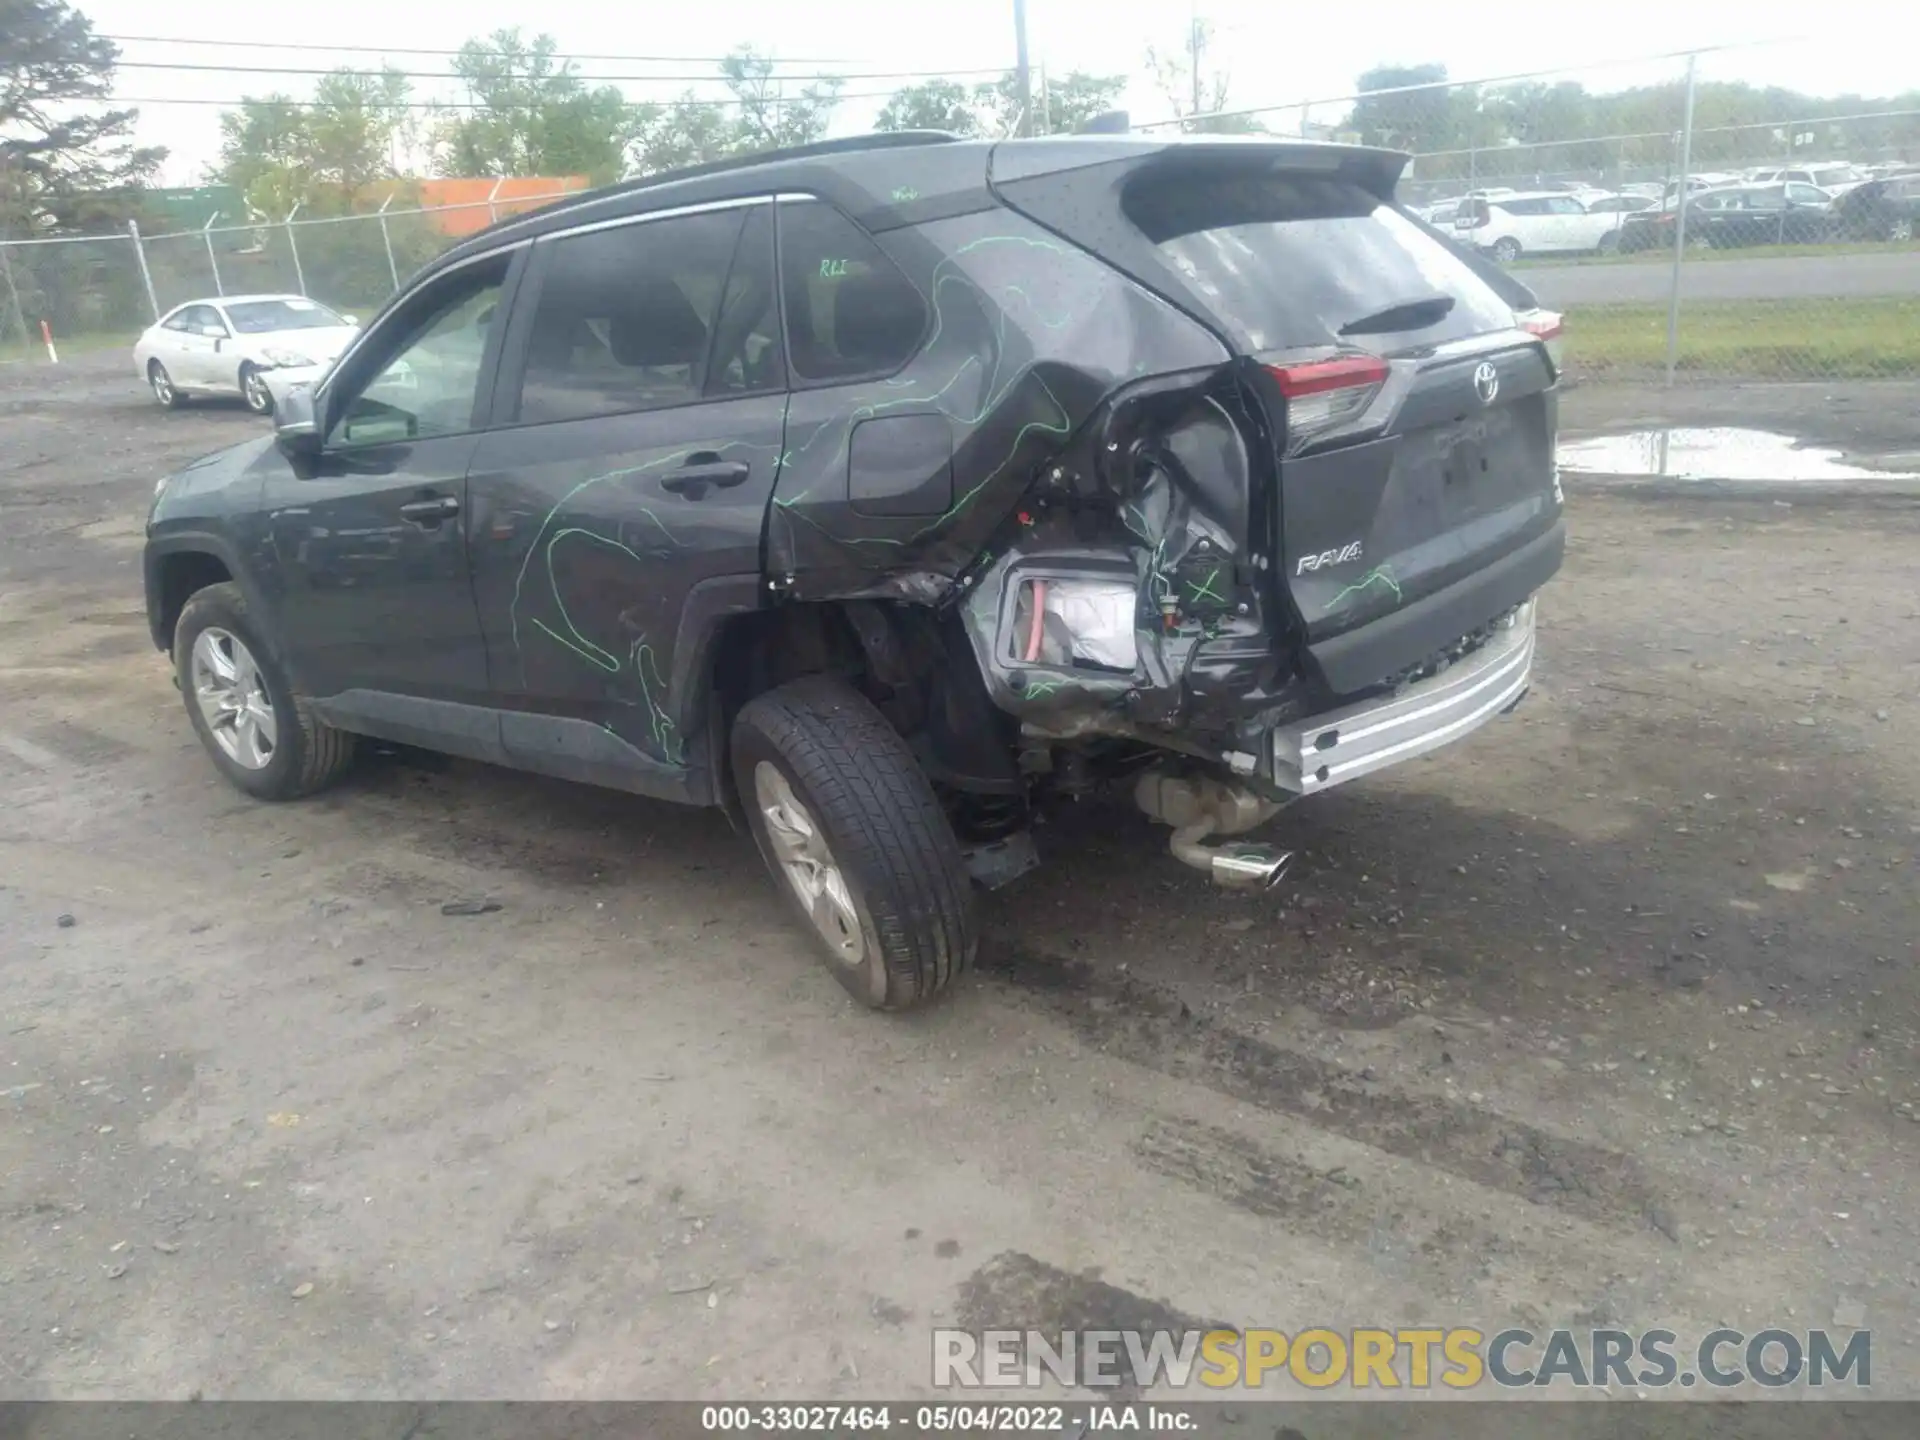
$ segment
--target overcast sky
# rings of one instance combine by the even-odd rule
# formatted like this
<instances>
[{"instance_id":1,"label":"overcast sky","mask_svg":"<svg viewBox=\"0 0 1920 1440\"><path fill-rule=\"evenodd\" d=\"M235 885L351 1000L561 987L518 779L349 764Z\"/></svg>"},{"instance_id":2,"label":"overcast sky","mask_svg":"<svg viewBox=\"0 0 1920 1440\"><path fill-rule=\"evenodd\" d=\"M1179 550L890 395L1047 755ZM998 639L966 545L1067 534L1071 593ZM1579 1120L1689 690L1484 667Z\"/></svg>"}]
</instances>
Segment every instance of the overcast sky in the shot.
<instances>
[{"instance_id":1,"label":"overcast sky","mask_svg":"<svg viewBox=\"0 0 1920 1440\"><path fill-rule=\"evenodd\" d=\"M1408 0L1332 5L1266 0L1204 0L1198 11L1214 24L1234 108L1349 95L1359 72L1379 63L1441 62L1460 79L1566 67L1592 89L1615 89L1673 76L1681 62L1627 63L1698 46L1747 47L1702 58L1700 76L1787 85L1814 94L1889 94L1914 85L1913 47L1887 0L1825 0L1816 8L1763 7L1748 0L1593 0L1572 4L1501 5ZM708 3L607 4L604 0L462 0L458 5L335 0L316 5L154 6L150 0L78 0L102 35L451 49L467 38L510 25L552 33L566 53L715 57L741 43L838 72L930 70L984 72L1012 66L1014 46L1011 0L972 0L940 9L903 0L712 0ZM1145 71L1147 46L1181 47L1192 10L1179 0L1027 0L1031 58L1056 73L1075 68L1134 77L1126 103L1137 122L1172 113ZM299 97L310 92L312 76L147 70L123 62L377 67L380 54L278 51L126 41L117 90L137 100L228 100L278 89ZM218 150L217 105L148 103L142 106L139 139L171 148L162 183L195 184ZM583 60L587 74L694 74L709 66ZM864 130L882 101L860 98L839 108L835 132ZM687 87L673 81L622 84L632 99L668 99ZM444 73L445 57L394 53L386 57L404 69ZM861 79L844 86L851 96L890 90L905 79ZM416 99L456 98L444 81L416 80Z\"/></svg>"}]
</instances>

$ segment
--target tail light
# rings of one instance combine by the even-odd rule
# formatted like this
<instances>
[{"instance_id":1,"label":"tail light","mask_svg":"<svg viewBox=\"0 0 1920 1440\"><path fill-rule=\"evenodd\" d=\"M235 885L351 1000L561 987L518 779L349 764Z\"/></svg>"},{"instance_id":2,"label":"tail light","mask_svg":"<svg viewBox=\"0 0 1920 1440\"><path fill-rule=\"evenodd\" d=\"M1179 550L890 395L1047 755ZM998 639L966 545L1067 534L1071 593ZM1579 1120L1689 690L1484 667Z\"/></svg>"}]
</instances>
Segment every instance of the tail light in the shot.
<instances>
[{"instance_id":1,"label":"tail light","mask_svg":"<svg viewBox=\"0 0 1920 1440\"><path fill-rule=\"evenodd\" d=\"M1360 417L1372 402L1389 376L1388 362L1373 356L1345 356L1331 359L1265 367L1287 403L1287 455L1296 453L1313 439Z\"/></svg>"},{"instance_id":2,"label":"tail light","mask_svg":"<svg viewBox=\"0 0 1920 1440\"><path fill-rule=\"evenodd\" d=\"M1522 313L1519 318L1521 327L1543 343L1557 373L1562 369L1564 318L1560 313L1538 309Z\"/></svg>"}]
</instances>

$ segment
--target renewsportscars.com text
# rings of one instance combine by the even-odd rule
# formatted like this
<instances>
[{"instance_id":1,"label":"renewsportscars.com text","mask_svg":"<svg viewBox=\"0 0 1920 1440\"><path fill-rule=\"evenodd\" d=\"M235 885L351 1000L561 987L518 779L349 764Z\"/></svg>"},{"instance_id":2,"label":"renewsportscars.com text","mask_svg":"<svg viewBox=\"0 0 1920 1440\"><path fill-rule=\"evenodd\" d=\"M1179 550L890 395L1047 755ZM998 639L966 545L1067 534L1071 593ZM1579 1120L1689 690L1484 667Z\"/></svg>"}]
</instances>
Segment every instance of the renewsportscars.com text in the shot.
<instances>
[{"instance_id":1,"label":"renewsportscars.com text","mask_svg":"<svg viewBox=\"0 0 1920 1440\"><path fill-rule=\"evenodd\" d=\"M1008 1330L934 1331L932 1384L943 1389L1007 1389L1042 1386L1243 1389L1293 1385L1317 1391L1342 1386L1357 1390L1600 1387L1640 1389L1689 1388L1871 1386L1871 1332L1769 1328L1748 1332L1720 1328L1691 1341L1670 1330L1482 1330L1434 1327L1181 1332L1102 1330L1051 1332Z\"/></svg>"}]
</instances>

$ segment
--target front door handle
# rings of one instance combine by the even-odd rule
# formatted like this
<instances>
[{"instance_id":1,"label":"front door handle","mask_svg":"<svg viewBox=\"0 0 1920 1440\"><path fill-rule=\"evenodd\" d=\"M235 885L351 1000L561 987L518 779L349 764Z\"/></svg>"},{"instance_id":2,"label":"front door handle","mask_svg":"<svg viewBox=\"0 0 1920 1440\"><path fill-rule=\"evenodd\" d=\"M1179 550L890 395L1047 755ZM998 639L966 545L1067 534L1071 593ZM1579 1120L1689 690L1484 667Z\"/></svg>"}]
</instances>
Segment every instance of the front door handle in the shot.
<instances>
[{"instance_id":1,"label":"front door handle","mask_svg":"<svg viewBox=\"0 0 1920 1440\"><path fill-rule=\"evenodd\" d=\"M459 514L460 503L457 497L450 495L440 495L415 500L402 504L399 511L402 518L413 523L429 527L439 524L441 520Z\"/></svg>"},{"instance_id":2,"label":"front door handle","mask_svg":"<svg viewBox=\"0 0 1920 1440\"><path fill-rule=\"evenodd\" d=\"M721 460L710 452L691 457L688 462L666 476L661 482L662 488L675 493L690 493L690 498L699 498L707 486L729 488L745 482L750 474L750 467L746 462Z\"/></svg>"}]
</instances>

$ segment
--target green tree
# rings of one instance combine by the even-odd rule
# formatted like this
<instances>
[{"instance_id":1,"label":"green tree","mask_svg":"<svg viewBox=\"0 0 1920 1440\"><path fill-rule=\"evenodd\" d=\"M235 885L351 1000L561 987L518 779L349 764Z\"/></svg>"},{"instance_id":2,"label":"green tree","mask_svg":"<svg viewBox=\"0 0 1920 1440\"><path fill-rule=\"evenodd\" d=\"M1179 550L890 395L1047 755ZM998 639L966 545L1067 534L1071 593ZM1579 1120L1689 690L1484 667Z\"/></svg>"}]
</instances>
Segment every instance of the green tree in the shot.
<instances>
[{"instance_id":1,"label":"green tree","mask_svg":"<svg viewBox=\"0 0 1920 1440\"><path fill-rule=\"evenodd\" d=\"M555 39L544 33L527 42L517 27L464 43L451 65L464 86L474 110L450 113L440 121L437 132L437 166L442 174L460 176L557 176L583 174L595 185L617 179L624 169L626 148L637 132L636 115L616 85L590 85L571 62L556 61Z\"/></svg>"},{"instance_id":2,"label":"green tree","mask_svg":"<svg viewBox=\"0 0 1920 1440\"><path fill-rule=\"evenodd\" d=\"M980 134L982 126L979 110L979 87L970 88L951 80L935 79L901 88L894 93L876 118L875 129L883 131L934 130L969 136Z\"/></svg>"},{"instance_id":3,"label":"green tree","mask_svg":"<svg viewBox=\"0 0 1920 1440\"><path fill-rule=\"evenodd\" d=\"M1172 52L1149 47L1146 63L1187 133L1238 134L1264 133L1264 128L1254 116L1228 113L1229 72L1209 62L1208 55L1213 48L1215 33L1210 23L1197 17L1192 20L1183 47Z\"/></svg>"},{"instance_id":4,"label":"green tree","mask_svg":"<svg viewBox=\"0 0 1920 1440\"><path fill-rule=\"evenodd\" d=\"M412 115L408 80L390 67L377 75L340 70L319 79L312 102L299 102L280 94L243 99L238 109L221 114L222 151L208 178L240 189L251 208L271 218L286 215L296 203L323 213L342 213L371 186L399 174L399 150L409 138Z\"/></svg>"},{"instance_id":5,"label":"green tree","mask_svg":"<svg viewBox=\"0 0 1920 1440\"><path fill-rule=\"evenodd\" d=\"M967 88L949 80L933 80L896 90L875 121L878 130L935 129L971 136L1013 134L1019 119L1020 103L1017 73L1009 71L997 80ZM1101 76L1073 70L1062 78L1034 84L1035 115L1032 130L1035 134L1074 133L1092 118L1115 107L1126 86L1125 76Z\"/></svg>"},{"instance_id":6,"label":"green tree","mask_svg":"<svg viewBox=\"0 0 1920 1440\"><path fill-rule=\"evenodd\" d=\"M105 100L111 96L117 46L95 34L90 21L61 0L0 0L0 226L27 228L76 228L123 217L137 207L137 194L167 156L163 148L136 146L131 139L138 111L116 108L77 115L69 102Z\"/></svg>"},{"instance_id":7,"label":"green tree","mask_svg":"<svg viewBox=\"0 0 1920 1440\"><path fill-rule=\"evenodd\" d=\"M1354 104L1349 125L1367 143L1417 152L1448 151L1457 148L1463 133L1463 116L1471 111L1474 97L1457 87L1447 87L1448 69L1439 63L1408 66L1378 66L1363 73L1356 84L1363 97Z\"/></svg>"},{"instance_id":8,"label":"green tree","mask_svg":"<svg viewBox=\"0 0 1920 1440\"><path fill-rule=\"evenodd\" d=\"M672 104L639 106L633 117L633 133L626 152L631 173L645 174L767 150L811 143L825 136L842 84L836 79L815 80L793 92L774 72L774 60L744 45L722 61L719 78L731 96L724 102L704 100L689 91Z\"/></svg>"}]
</instances>

